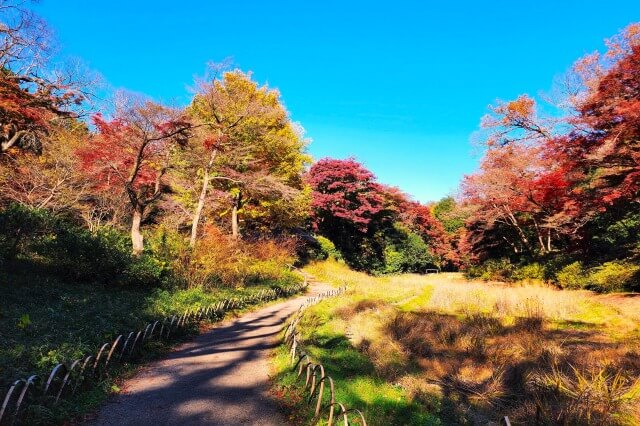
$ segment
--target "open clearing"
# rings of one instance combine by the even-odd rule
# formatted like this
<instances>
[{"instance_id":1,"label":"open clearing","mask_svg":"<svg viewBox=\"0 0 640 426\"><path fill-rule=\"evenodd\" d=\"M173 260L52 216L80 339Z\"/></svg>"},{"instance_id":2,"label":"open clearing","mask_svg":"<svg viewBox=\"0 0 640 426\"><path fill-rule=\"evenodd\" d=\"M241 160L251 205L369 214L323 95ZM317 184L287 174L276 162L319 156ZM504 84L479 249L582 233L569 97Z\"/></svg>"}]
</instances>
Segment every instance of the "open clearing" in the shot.
<instances>
[{"instance_id":1,"label":"open clearing","mask_svg":"<svg viewBox=\"0 0 640 426\"><path fill-rule=\"evenodd\" d=\"M364 410L369 424L487 424L506 415L515 423L566 424L637 424L640 420L640 295L630 294L599 295L585 291L562 291L538 284L512 285L466 281L460 274L412 275L373 277L352 271L337 262L322 262L306 268L320 280L346 286L351 290L346 296L326 301L309 309L301 324L306 350L327 369L336 381L337 400ZM275 361L281 373L279 382L282 387L290 381L284 357L282 353ZM290 394L289 403L296 406L296 399Z\"/></svg>"}]
</instances>

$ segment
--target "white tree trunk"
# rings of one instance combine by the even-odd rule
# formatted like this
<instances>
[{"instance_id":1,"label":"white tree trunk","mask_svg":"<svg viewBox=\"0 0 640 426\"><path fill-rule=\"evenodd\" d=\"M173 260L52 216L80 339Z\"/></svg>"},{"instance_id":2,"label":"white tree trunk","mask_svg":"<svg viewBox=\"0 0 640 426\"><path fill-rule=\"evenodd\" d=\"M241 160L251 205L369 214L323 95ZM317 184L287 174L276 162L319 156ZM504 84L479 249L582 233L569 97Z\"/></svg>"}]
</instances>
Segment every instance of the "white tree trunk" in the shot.
<instances>
[{"instance_id":1,"label":"white tree trunk","mask_svg":"<svg viewBox=\"0 0 640 426\"><path fill-rule=\"evenodd\" d=\"M132 251L135 256L141 255L144 249L144 243L143 236L141 230L141 225L143 213L143 209L139 208L135 208L133 214L131 230L132 247L133 249Z\"/></svg>"},{"instance_id":2,"label":"white tree trunk","mask_svg":"<svg viewBox=\"0 0 640 426\"><path fill-rule=\"evenodd\" d=\"M239 204L235 203L232 210L231 224L232 226L232 236L235 240L239 238L239 233L238 212L238 205Z\"/></svg>"},{"instance_id":3,"label":"white tree trunk","mask_svg":"<svg viewBox=\"0 0 640 426\"><path fill-rule=\"evenodd\" d=\"M196 242L199 223L204 206L209 182L209 174L208 169L205 169L203 179L202 187L198 202L193 218L191 231L191 235L189 245L192 249L194 247Z\"/></svg>"}]
</instances>

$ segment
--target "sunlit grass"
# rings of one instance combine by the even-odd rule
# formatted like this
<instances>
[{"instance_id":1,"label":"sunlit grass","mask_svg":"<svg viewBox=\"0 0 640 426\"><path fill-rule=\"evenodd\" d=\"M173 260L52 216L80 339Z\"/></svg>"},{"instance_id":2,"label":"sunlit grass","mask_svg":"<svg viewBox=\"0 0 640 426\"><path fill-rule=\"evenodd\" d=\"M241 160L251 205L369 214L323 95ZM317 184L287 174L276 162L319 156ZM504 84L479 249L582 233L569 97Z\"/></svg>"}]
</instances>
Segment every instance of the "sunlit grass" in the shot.
<instances>
[{"instance_id":1,"label":"sunlit grass","mask_svg":"<svg viewBox=\"0 0 640 426\"><path fill-rule=\"evenodd\" d=\"M514 285L466 281L460 274L372 276L349 270L344 264L329 261L310 265L305 269L318 280L336 285L345 285L349 290L345 296L326 301L308 310L301 324L305 348L345 385L339 390L341 398L367 412L369 424L410 424L414 416L424 416L445 423L487 423L507 414L516 422L528 421L542 407L542 421L578 423L587 418L608 424L637 424L640 420L637 379L640 375L640 331L639 327L640 299L629 295L599 295L586 291L568 291L534 283ZM578 392L560 392L560 388L540 386L553 378L561 378L565 389L599 389L598 404ZM384 413L394 413L399 403L410 412L402 423Z\"/></svg>"}]
</instances>

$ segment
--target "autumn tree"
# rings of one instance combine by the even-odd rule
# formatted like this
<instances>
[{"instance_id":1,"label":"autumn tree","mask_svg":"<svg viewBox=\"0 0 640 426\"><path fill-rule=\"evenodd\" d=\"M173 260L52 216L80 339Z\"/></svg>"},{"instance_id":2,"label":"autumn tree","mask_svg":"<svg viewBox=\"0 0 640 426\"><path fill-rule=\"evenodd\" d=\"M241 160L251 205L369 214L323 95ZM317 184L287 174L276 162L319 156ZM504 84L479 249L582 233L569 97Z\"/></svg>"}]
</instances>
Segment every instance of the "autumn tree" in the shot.
<instances>
[{"instance_id":1,"label":"autumn tree","mask_svg":"<svg viewBox=\"0 0 640 426\"><path fill-rule=\"evenodd\" d=\"M13 148L19 148L40 151L43 137L48 134L53 123L61 119L78 116L74 110L86 97L86 90L73 73L50 69L49 63L51 37L45 22L30 11L22 8L22 2L4 0L0 2L0 153L4 153Z\"/></svg>"},{"instance_id":2,"label":"autumn tree","mask_svg":"<svg viewBox=\"0 0 640 426\"><path fill-rule=\"evenodd\" d=\"M342 160L326 158L318 161L310 169L307 179L313 191L312 206L312 217L316 228L329 236L338 232L341 240L352 230L361 233L367 233L373 222L380 218L380 213L384 212L384 197L382 191L382 186L375 181L375 176L353 158Z\"/></svg>"},{"instance_id":3,"label":"autumn tree","mask_svg":"<svg viewBox=\"0 0 640 426\"><path fill-rule=\"evenodd\" d=\"M80 163L76 151L85 147L89 135L87 127L84 123L74 120L69 120L51 127L40 154L25 152L18 155L11 151L4 154L4 166L0 171L0 200L1 204L15 203L35 209L46 209L54 213L70 213L74 215L78 214L83 200L88 196L90 184L88 179L80 169Z\"/></svg>"},{"instance_id":4,"label":"autumn tree","mask_svg":"<svg viewBox=\"0 0 640 426\"><path fill-rule=\"evenodd\" d=\"M119 105L112 120L96 114L93 118L97 131L88 148L79 151L86 171L95 180L94 189L101 191L125 191L131 210L131 234L133 253L139 255L145 249L141 227L146 212L163 194L166 188L165 176L171 167L172 151L185 145L190 135L191 123L187 122L182 112L148 101L134 100Z\"/></svg>"},{"instance_id":5,"label":"autumn tree","mask_svg":"<svg viewBox=\"0 0 640 426\"><path fill-rule=\"evenodd\" d=\"M563 209L571 205L568 195L569 182L561 164L556 164L555 159L547 157L540 146L533 146L513 144L488 150L477 173L464 178L462 187L466 202L474 206L470 220L476 223L473 232L496 232L500 234L499 239L510 246L514 254L523 253L531 255L553 251L553 241L563 233L565 228L573 229L571 220L563 215Z\"/></svg>"},{"instance_id":6,"label":"autumn tree","mask_svg":"<svg viewBox=\"0 0 640 426\"><path fill-rule=\"evenodd\" d=\"M640 40L630 46L628 54L620 59L599 81L597 87L586 99L579 109L579 119L585 126L587 131L570 138L567 143L578 146L580 150L579 162L578 166L590 171L588 178L589 186L593 191L593 201L601 200L602 203L610 205L621 199L637 201L640 187Z\"/></svg>"},{"instance_id":7,"label":"autumn tree","mask_svg":"<svg viewBox=\"0 0 640 426\"><path fill-rule=\"evenodd\" d=\"M309 162L302 133L291 121L277 91L257 84L250 75L237 70L223 72L218 68L214 68L215 72L211 79L199 83L197 92L189 109L195 123L199 123L198 138L194 138L189 159L191 175L185 178L192 181L194 173L199 179L197 202L193 208L190 243L194 246L197 236L198 228L211 184L226 192L229 203L229 212L232 236L237 239L240 235L239 216L241 212L255 223L266 215L270 226L284 225L288 216L293 223L306 215L306 204L301 175L305 165Z\"/></svg>"},{"instance_id":8,"label":"autumn tree","mask_svg":"<svg viewBox=\"0 0 640 426\"><path fill-rule=\"evenodd\" d=\"M306 176L312 190L312 199L311 204L313 225L316 230L333 241L346 256L355 259L359 256L380 257L383 248L378 244L365 246L365 238L373 236L383 223L388 220L383 187L377 183L373 174L353 158L343 160L324 158L315 163ZM370 253L364 253L365 247Z\"/></svg>"},{"instance_id":9,"label":"autumn tree","mask_svg":"<svg viewBox=\"0 0 640 426\"><path fill-rule=\"evenodd\" d=\"M566 115L541 115L535 101L525 94L512 101L498 103L482 121L483 129L482 138L486 151L479 171L465 178L462 188L466 203L472 213L468 223L467 243L486 251L501 252L503 247L511 247L511 254L526 255L547 254L557 250L587 252L595 239L601 239L599 235L630 219L627 212L637 206L640 181L639 143L640 135L640 25L633 24L607 42L608 50L605 54L593 53L577 61L565 80L565 106L569 108Z\"/></svg>"}]
</instances>

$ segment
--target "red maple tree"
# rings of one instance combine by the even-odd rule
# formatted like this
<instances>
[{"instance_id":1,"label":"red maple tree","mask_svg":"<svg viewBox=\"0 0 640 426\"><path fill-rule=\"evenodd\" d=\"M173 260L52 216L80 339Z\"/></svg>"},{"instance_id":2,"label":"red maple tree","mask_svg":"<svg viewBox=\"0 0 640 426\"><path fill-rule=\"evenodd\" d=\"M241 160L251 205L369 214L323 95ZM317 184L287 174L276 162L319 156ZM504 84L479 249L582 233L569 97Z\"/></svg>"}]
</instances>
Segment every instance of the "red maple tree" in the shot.
<instances>
[{"instance_id":1,"label":"red maple tree","mask_svg":"<svg viewBox=\"0 0 640 426\"><path fill-rule=\"evenodd\" d=\"M181 112L150 102L141 102L119 109L113 119L107 120L101 115L96 115L92 118L97 130L88 147L78 152L85 171L93 177L95 189L105 191L124 190L128 197L132 211L131 235L134 255L142 253L144 247L141 225L148 207L157 201L161 196L165 187L164 177L171 164L171 148L183 144L190 135L191 124L183 119Z\"/></svg>"}]
</instances>

